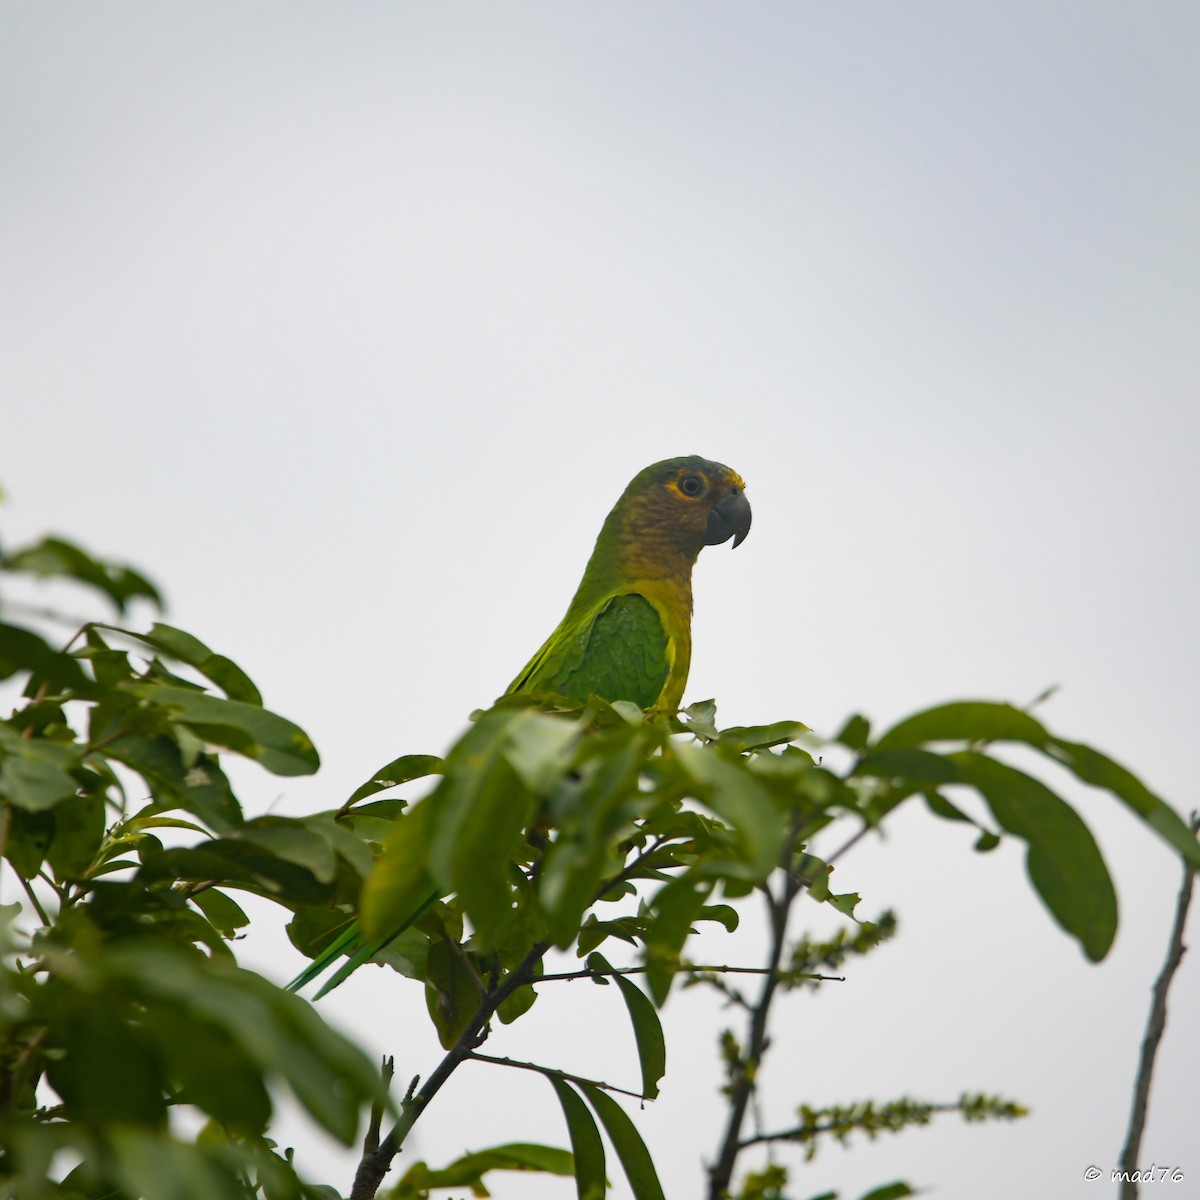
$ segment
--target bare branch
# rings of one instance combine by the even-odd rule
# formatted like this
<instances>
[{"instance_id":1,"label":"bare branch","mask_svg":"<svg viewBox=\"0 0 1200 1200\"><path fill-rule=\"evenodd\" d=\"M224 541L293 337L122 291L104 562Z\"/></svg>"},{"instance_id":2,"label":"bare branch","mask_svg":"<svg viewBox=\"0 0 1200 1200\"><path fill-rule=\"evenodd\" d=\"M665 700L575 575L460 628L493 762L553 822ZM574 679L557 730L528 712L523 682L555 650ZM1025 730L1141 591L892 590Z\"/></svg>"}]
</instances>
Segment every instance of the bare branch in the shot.
<instances>
[{"instance_id":1,"label":"bare branch","mask_svg":"<svg viewBox=\"0 0 1200 1200\"><path fill-rule=\"evenodd\" d=\"M1126 1141L1120 1157L1121 1182L1118 1200L1137 1200L1138 1188L1135 1178L1147 1114L1150 1090L1156 1055L1166 1024L1168 991L1186 951L1183 938L1193 887L1195 869L1185 860L1181 887L1178 896L1173 927L1166 959L1153 987L1151 1006L1141 1050ZM1200 829L1200 816L1194 810L1190 816L1190 826L1194 835Z\"/></svg>"}]
</instances>

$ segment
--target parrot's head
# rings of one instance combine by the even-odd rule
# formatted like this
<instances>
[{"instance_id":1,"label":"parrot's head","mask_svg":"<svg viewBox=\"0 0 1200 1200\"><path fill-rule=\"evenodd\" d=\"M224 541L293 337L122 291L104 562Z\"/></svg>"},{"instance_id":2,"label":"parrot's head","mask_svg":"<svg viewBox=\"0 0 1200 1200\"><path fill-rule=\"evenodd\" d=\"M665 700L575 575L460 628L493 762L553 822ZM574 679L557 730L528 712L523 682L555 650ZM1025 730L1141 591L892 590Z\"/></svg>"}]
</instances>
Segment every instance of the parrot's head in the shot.
<instances>
[{"instance_id":1,"label":"parrot's head","mask_svg":"<svg viewBox=\"0 0 1200 1200\"><path fill-rule=\"evenodd\" d=\"M670 572L683 560L689 568L703 546L721 544L732 538L734 548L746 538L752 521L743 479L728 466L693 455L666 460L644 469L631 481L608 520L619 528L621 538L645 567L647 557L662 556L662 568Z\"/></svg>"}]
</instances>

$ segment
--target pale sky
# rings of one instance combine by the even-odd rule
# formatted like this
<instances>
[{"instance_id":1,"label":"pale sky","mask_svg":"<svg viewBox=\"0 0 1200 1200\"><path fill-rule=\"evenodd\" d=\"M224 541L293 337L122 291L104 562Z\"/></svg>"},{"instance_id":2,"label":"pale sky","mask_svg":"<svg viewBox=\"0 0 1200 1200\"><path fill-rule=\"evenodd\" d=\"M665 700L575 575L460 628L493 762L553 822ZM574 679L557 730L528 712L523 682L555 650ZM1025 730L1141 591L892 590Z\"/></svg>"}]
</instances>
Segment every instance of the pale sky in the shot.
<instances>
[{"instance_id":1,"label":"pale sky","mask_svg":"<svg viewBox=\"0 0 1200 1200\"><path fill-rule=\"evenodd\" d=\"M700 452L746 476L755 529L736 554L709 549L699 562L691 700L716 696L724 724L796 718L830 734L855 710L883 725L932 702L971 697L1024 701L1061 683L1042 716L1057 731L1111 752L1184 812L1198 803L1190 750L1196 728L1200 407L1200 10L1192 2L947 4L676 3L8 3L0 11L0 386L4 545L54 530L150 571L168 592L169 618L245 666L273 705L312 733L326 764L313 781L239 773L248 810L329 808L396 753L440 751L504 687L561 616L605 514L633 473L661 457ZM1088 966L1027 886L1017 844L977 857L966 834L914 808L838 870L868 915L894 906L901 936L819 996L794 996L781 1009L761 1102L773 1127L797 1104L1000 1091L1035 1110L1016 1126L964 1127L956 1118L845 1152L831 1146L793 1178L796 1197L905 1179L939 1197L1111 1196L1083 1172L1116 1165L1149 996L1166 944L1179 873L1168 851L1109 798L1058 781L1096 832L1118 885L1123 924L1108 962ZM667 1005L669 1069L661 1100L635 1114L671 1197L695 1195L721 1128L715 1035L735 1017L690 992ZM434 1163L504 1140L567 1141L546 1083L478 1067L434 1102L412 1152ZM570 985L488 1048L624 1083L638 1078L626 1022L606 990ZM1200 1179L1195 1137L1200 963L1191 957L1177 980L1143 1158ZM431 1070L437 1049L412 982L371 969L320 1004L328 1017L409 1074ZM299 967L273 908L240 956L280 980ZM348 1191L351 1166L295 1118L280 1131L317 1175ZM495 1176L496 1198L572 1196L572 1184ZM751 921L738 936L706 944L735 962L755 961Z\"/></svg>"}]
</instances>

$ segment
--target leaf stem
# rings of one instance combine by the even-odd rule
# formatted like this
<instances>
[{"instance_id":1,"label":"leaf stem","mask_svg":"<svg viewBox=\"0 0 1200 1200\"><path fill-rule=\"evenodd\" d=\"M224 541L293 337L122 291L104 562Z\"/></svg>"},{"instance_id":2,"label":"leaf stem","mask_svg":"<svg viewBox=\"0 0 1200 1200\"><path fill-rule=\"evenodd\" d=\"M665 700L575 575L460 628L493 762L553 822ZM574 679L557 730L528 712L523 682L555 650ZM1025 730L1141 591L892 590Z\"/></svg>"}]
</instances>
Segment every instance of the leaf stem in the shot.
<instances>
[{"instance_id":1,"label":"leaf stem","mask_svg":"<svg viewBox=\"0 0 1200 1200\"><path fill-rule=\"evenodd\" d=\"M561 1079L570 1082L594 1087L602 1090L627 1096L642 1101L652 1099L641 1092L633 1091L600 1081L577 1075L555 1068L551 1068L534 1063L510 1058L487 1055L473 1051L466 1056L471 1060L489 1063L531 1071L549 1077Z\"/></svg>"}]
</instances>

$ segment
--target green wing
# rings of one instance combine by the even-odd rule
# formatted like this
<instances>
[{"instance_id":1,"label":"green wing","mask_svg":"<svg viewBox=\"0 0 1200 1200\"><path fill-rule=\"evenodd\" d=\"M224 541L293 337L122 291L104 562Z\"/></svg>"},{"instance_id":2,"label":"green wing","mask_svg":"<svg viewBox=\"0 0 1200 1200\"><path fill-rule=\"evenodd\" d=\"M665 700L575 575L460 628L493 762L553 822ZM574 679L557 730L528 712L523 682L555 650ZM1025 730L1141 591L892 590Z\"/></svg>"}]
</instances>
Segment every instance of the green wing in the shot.
<instances>
[{"instance_id":1,"label":"green wing","mask_svg":"<svg viewBox=\"0 0 1200 1200\"><path fill-rule=\"evenodd\" d=\"M629 700L646 709L657 703L670 670L669 641L657 609L639 593L626 593L607 598L578 619L560 626L509 689L509 693L534 690L553 691L582 701L594 693L609 701Z\"/></svg>"}]
</instances>

